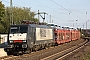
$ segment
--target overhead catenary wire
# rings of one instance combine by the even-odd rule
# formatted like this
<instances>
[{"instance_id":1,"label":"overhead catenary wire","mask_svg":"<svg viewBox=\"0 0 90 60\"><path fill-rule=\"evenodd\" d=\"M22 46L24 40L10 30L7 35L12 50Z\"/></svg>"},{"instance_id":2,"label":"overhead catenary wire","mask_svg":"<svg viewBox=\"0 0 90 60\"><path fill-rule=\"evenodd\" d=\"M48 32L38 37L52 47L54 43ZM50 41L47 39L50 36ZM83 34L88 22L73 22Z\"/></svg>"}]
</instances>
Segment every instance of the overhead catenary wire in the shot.
<instances>
[{"instance_id":1,"label":"overhead catenary wire","mask_svg":"<svg viewBox=\"0 0 90 60\"><path fill-rule=\"evenodd\" d=\"M57 19L57 20L61 20L66 21L66 20L58 18L58 17L52 15L52 18L53 17ZM13 6L15 5L20 7L24 7L23 6L16 4L12 2ZM57 10L58 9L47 7L46 8ZM3 0L4 2L11 3L9 1ZM52 14L49 14L47 15L51 15ZM34 10L35 12L37 11L35 10ZM38 4L40 4L39 2Z\"/></svg>"},{"instance_id":2,"label":"overhead catenary wire","mask_svg":"<svg viewBox=\"0 0 90 60\"><path fill-rule=\"evenodd\" d=\"M77 17L81 19L81 18L74 14L70 11L59 4L52 0L51 1L59 6L70 13L71 13ZM11 4L18 6L23 7L23 6L18 5L14 3ZM2 1L8 2L6 3L11 3L9 1L3 0ZM54 9L55 8L51 8L47 6L46 8ZM41 4L37 1L37 2L40 6ZM33 11L38 12L36 10ZM72 6L71 3L70 5ZM56 8L55 10L57 10ZM43 6L41 6L41 7L42 7ZM45 6L44 5L44 7L45 7Z\"/></svg>"},{"instance_id":3,"label":"overhead catenary wire","mask_svg":"<svg viewBox=\"0 0 90 60\"><path fill-rule=\"evenodd\" d=\"M44 5L42 4L37 1L36 2L41 6L41 8L45 7L43 8L48 8L56 11L57 12L59 12L59 13L56 14L63 14L63 12L60 13L59 11L60 11L60 9L54 8L47 6L42 6L40 5ZM64 22L68 20L61 19L55 16L51 15L52 13L47 14L50 15L58 20L63 20ZM43 9L43 10L44 10L45 9Z\"/></svg>"},{"instance_id":4,"label":"overhead catenary wire","mask_svg":"<svg viewBox=\"0 0 90 60\"><path fill-rule=\"evenodd\" d=\"M57 10L56 8L46 7L44 5L44 8L54 9L56 12ZM24 6L17 5L19 4L12 3L14 5L22 7ZM3 0L5 2L10 3L9 1ZM37 3L41 5L38 1ZM38 12L36 10L33 11ZM69 10L68 12L70 12ZM63 8L63 7L62 6L62 8ZM65 8L64 7L64 9L65 9ZM33 10L33 9L32 8L32 10ZM60 11L58 11L58 12L59 12ZM51 15L51 14L50 13L50 15ZM54 17L55 17L55 16L54 15ZM58 18L57 17L57 19L58 19Z\"/></svg>"},{"instance_id":5,"label":"overhead catenary wire","mask_svg":"<svg viewBox=\"0 0 90 60\"><path fill-rule=\"evenodd\" d=\"M84 14L82 12L77 9L66 0L69 5L76 10L81 14Z\"/></svg>"},{"instance_id":6,"label":"overhead catenary wire","mask_svg":"<svg viewBox=\"0 0 90 60\"><path fill-rule=\"evenodd\" d=\"M83 19L79 17L70 11L59 4L52 0L51 0L53 3L59 6L70 13L71 13L75 16L81 19L82 21Z\"/></svg>"}]
</instances>

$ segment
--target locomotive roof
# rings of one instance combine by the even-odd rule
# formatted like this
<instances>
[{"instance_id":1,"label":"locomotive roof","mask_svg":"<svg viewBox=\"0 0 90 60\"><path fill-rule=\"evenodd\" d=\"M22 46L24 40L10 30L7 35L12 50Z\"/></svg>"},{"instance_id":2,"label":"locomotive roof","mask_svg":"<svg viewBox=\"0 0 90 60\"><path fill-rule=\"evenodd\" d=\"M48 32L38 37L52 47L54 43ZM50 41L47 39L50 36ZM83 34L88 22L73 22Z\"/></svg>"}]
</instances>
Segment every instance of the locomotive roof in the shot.
<instances>
[{"instance_id":1,"label":"locomotive roof","mask_svg":"<svg viewBox=\"0 0 90 60\"><path fill-rule=\"evenodd\" d=\"M45 28L51 28L51 27L46 25L42 25L32 24L22 24L18 25L11 25L11 27L20 26L27 26L34 27Z\"/></svg>"}]
</instances>

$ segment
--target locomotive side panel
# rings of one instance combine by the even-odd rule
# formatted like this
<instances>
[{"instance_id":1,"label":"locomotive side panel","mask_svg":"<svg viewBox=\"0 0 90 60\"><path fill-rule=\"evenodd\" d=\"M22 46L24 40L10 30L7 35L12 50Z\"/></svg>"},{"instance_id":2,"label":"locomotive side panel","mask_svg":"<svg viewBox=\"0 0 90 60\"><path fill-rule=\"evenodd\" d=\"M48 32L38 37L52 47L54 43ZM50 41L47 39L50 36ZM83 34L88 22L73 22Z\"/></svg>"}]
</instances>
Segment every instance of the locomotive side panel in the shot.
<instances>
[{"instance_id":1,"label":"locomotive side panel","mask_svg":"<svg viewBox=\"0 0 90 60\"><path fill-rule=\"evenodd\" d=\"M52 29L40 28L36 28L36 41L45 40L52 40L53 38L53 30Z\"/></svg>"},{"instance_id":2,"label":"locomotive side panel","mask_svg":"<svg viewBox=\"0 0 90 60\"><path fill-rule=\"evenodd\" d=\"M36 34L35 32L36 37L34 38L36 38L35 43L35 45L43 44L54 43L54 38L53 29L49 28L36 28Z\"/></svg>"}]
</instances>

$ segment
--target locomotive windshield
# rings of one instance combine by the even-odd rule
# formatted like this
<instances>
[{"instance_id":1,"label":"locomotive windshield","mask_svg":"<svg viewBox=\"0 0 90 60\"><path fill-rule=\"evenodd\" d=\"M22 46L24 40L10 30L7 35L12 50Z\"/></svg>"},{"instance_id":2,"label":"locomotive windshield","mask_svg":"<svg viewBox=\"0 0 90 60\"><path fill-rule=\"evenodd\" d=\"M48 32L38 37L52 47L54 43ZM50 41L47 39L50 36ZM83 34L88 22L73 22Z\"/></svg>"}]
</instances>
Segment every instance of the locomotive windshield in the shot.
<instances>
[{"instance_id":1,"label":"locomotive windshield","mask_svg":"<svg viewBox=\"0 0 90 60\"><path fill-rule=\"evenodd\" d=\"M24 26L17 26L15 27L10 27L10 33L26 33L27 31L27 27L26 26L22 27Z\"/></svg>"}]
</instances>

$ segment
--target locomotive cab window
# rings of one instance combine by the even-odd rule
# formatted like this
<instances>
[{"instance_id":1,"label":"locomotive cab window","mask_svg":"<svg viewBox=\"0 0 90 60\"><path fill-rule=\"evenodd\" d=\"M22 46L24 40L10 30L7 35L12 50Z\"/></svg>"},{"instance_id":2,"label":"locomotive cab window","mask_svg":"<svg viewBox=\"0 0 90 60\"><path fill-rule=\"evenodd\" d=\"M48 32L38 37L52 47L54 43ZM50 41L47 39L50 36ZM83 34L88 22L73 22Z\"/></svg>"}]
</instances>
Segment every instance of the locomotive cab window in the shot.
<instances>
[{"instance_id":1,"label":"locomotive cab window","mask_svg":"<svg viewBox=\"0 0 90 60\"><path fill-rule=\"evenodd\" d=\"M10 27L10 33L17 33L18 31L18 27Z\"/></svg>"},{"instance_id":2,"label":"locomotive cab window","mask_svg":"<svg viewBox=\"0 0 90 60\"><path fill-rule=\"evenodd\" d=\"M27 31L27 27L23 27L22 25L22 27L18 26L16 27L11 27L10 29L10 33L26 33Z\"/></svg>"},{"instance_id":3,"label":"locomotive cab window","mask_svg":"<svg viewBox=\"0 0 90 60\"><path fill-rule=\"evenodd\" d=\"M19 28L20 33L26 33L27 31L27 27L20 27L20 30Z\"/></svg>"}]
</instances>

